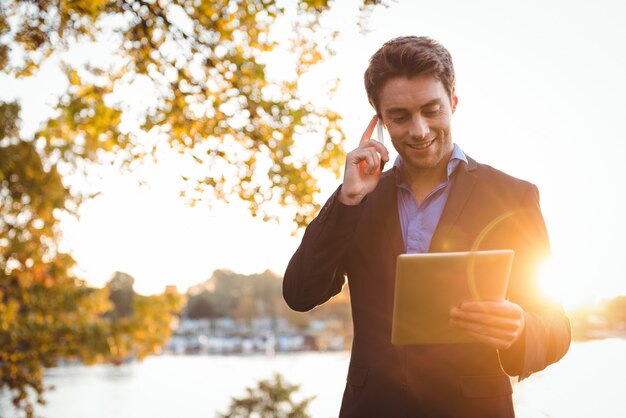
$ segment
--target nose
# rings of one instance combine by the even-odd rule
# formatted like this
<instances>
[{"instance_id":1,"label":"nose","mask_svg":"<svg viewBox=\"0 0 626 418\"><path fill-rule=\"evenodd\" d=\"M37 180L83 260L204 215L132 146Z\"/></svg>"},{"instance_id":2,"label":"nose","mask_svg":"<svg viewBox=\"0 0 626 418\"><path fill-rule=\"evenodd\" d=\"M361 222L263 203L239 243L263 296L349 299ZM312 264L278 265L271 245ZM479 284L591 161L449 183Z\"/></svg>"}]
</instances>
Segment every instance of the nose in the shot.
<instances>
[{"instance_id":1,"label":"nose","mask_svg":"<svg viewBox=\"0 0 626 418\"><path fill-rule=\"evenodd\" d=\"M414 138L418 140L421 140L426 138L430 131L427 121L421 115L417 115L412 118L411 125L409 130L409 134Z\"/></svg>"}]
</instances>

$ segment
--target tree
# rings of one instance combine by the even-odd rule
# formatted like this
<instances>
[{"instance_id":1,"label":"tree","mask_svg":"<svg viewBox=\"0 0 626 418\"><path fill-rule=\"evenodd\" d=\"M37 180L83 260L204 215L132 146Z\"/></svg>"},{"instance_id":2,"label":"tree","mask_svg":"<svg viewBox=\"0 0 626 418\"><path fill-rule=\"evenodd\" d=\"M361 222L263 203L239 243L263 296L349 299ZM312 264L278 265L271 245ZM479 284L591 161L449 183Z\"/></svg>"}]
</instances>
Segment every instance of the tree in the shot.
<instances>
[{"instance_id":1,"label":"tree","mask_svg":"<svg viewBox=\"0 0 626 418\"><path fill-rule=\"evenodd\" d=\"M333 33L320 26L320 19L333 3L328 0L296 0L290 3L271 0L119 0L77 1L55 0L27 1L8 0L3 2L3 16L0 20L0 69L17 77L30 76L50 56L63 58L63 53L77 44L107 40L115 52L106 64L84 63L64 60L69 88L56 105L56 114L34 137L43 144L39 151L48 160L58 160L76 167L84 160L96 160L103 150L113 152L117 160L129 165L153 154L157 145L147 138L158 138L199 166L183 176L189 182L184 194L192 203L207 197L227 200L236 197L246 202L252 213L272 218L276 204L297 208L295 222L301 226L307 223L319 208L312 197L319 190L313 172L320 167L338 174L341 164L343 134L339 115L331 110L318 108L304 98L298 90L298 81L312 66L330 56ZM151 97L133 128L124 128L125 102L119 91L135 83L143 83L151 88ZM282 61L283 76L271 76L267 65L281 51L289 52L291 59ZM317 151L301 157L296 151L296 140L315 141L311 135L321 138ZM363 9L381 0L361 0ZM278 24L291 30L272 29Z\"/></svg>"},{"instance_id":2,"label":"tree","mask_svg":"<svg viewBox=\"0 0 626 418\"><path fill-rule=\"evenodd\" d=\"M259 313L257 306L257 301L251 287L249 286L244 288L238 300L232 315L233 318L244 323L247 326L251 325L253 319L257 317Z\"/></svg>"},{"instance_id":3,"label":"tree","mask_svg":"<svg viewBox=\"0 0 626 418\"><path fill-rule=\"evenodd\" d=\"M115 317L127 317L132 315L133 311L133 301L135 294L133 287L134 283L134 278L128 274L120 272L115 272L113 276L107 285L109 292L109 298L115 307L112 313Z\"/></svg>"},{"instance_id":4,"label":"tree","mask_svg":"<svg viewBox=\"0 0 626 418\"><path fill-rule=\"evenodd\" d=\"M176 292L165 292L159 295L143 296L135 293L133 288L134 278L127 273L116 272L106 286L112 306L110 310L105 314L107 329L106 337L108 360L115 364L133 358L143 359L147 355L160 352L165 343L169 340L172 331L171 326L174 316L178 314L182 308L183 298Z\"/></svg>"},{"instance_id":5,"label":"tree","mask_svg":"<svg viewBox=\"0 0 626 418\"><path fill-rule=\"evenodd\" d=\"M247 418L251 417L266 418L309 418L310 416L306 411L310 402L315 398L306 398L299 402L295 401L291 399L292 395L299 389L299 386L290 384L284 381L281 375L275 374L273 381L267 380L263 380L259 382L257 388L246 388L247 396L243 398L233 398L229 410L226 414L220 415L220 418Z\"/></svg>"},{"instance_id":6,"label":"tree","mask_svg":"<svg viewBox=\"0 0 626 418\"><path fill-rule=\"evenodd\" d=\"M265 272L251 276L251 280L254 290L254 295L259 307L260 314L264 316L269 317L275 320L277 316L277 302L285 303L282 298L282 279L283 278L268 270L265 271Z\"/></svg>"},{"instance_id":7,"label":"tree","mask_svg":"<svg viewBox=\"0 0 626 418\"><path fill-rule=\"evenodd\" d=\"M273 0L225 0L203 1L181 0L3 0L0 4L0 72L15 78L32 76L48 58L62 61L68 87L54 106L54 114L33 137L23 137L20 131L19 103L0 103L0 387L12 390L15 405L31 417L32 409L26 395L31 388L43 402L42 368L54 365L58 358L74 357L89 362L121 357L133 341L121 337L137 330L135 323L121 321L116 329L103 316L111 307L106 290L91 289L72 273L73 258L59 250L59 218L63 212L75 213L88 192L71 186L68 178L82 174L92 163L112 161L130 169L151 156L162 142L187 157L196 167L184 176L189 183L184 195L193 203L207 196L225 200L240 198L247 202L252 213L271 218L275 204L296 207L295 224L304 225L318 208L312 197L318 189L312 172L319 167L339 173L342 134L337 113L316 107L298 94L298 79L313 65L328 56L332 35L321 28L320 17L331 7L329 0L296 0L282 4ZM72 61L63 54L77 45L106 39L117 45L106 64ZM130 117L122 92L125 88L143 82L151 87L154 100L146 104L137 121ZM283 80L269 77L268 65L271 55L283 47L293 55L289 76ZM296 141L312 133L322 138L317 152L305 157L296 153ZM135 299L132 308L154 312L153 300ZM290 23L294 29L285 34L271 31L278 21ZM147 352L157 345L137 333L144 340ZM376 0L362 0L364 8L380 2ZM152 324L162 328L167 321L163 317Z\"/></svg>"},{"instance_id":8,"label":"tree","mask_svg":"<svg viewBox=\"0 0 626 418\"><path fill-rule=\"evenodd\" d=\"M206 290L194 295L189 295L187 301L187 314L190 319L212 319L216 318L216 311L213 300L213 293Z\"/></svg>"},{"instance_id":9,"label":"tree","mask_svg":"<svg viewBox=\"0 0 626 418\"><path fill-rule=\"evenodd\" d=\"M70 272L74 262L68 255L60 253L57 248L58 235L57 212L65 208L67 191L55 166L43 162L33 142L19 141L17 117L19 106L15 104L0 104L0 364L0 389L9 389L14 405L32 416L32 407L28 399L28 390L32 388L38 397L38 401L43 402L43 367L54 366L58 357L79 358L88 363L100 360L106 351L106 324L100 316L110 308L107 291L90 289Z\"/></svg>"},{"instance_id":10,"label":"tree","mask_svg":"<svg viewBox=\"0 0 626 418\"><path fill-rule=\"evenodd\" d=\"M144 296L135 294L133 298L132 315L124 317L115 317L109 323L110 329L107 337L108 349L111 354L110 359L115 365L123 361L135 357L140 360L153 353L159 353L170 337L172 332L172 322L175 315L181 310L183 299L178 293L165 292L158 295Z\"/></svg>"},{"instance_id":11,"label":"tree","mask_svg":"<svg viewBox=\"0 0 626 418\"><path fill-rule=\"evenodd\" d=\"M104 315L113 308L107 289L92 289L72 273L74 259L58 250L58 211L69 211L78 204L79 198L71 198L55 164L42 158L35 143L19 140L18 119L19 105L0 103L0 370L0 388L10 390L15 407L32 417L32 406L28 398L29 390L33 390L39 402L43 402L43 368L54 366L59 358L79 359L88 364L113 358L118 355L112 351L111 337L121 335L126 329L114 329ZM139 336L135 334L128 339L129 344L136 342Z\"/></svg>"},{"instance_id":12,"label":"tree","mask_svg":"<svg viewBox=\"0 0 626 418\"><path fill-rule=\"evenodd\" d=\"M216 270L208 280L201 284L189 289L186 312L191 319L203 318L232 317L248 321L255 317L264 316L275 320L278 314L277 301L282 302L282 278L269 270L259 274L243 275L227 270Z\"/></svg>"}]
</instances>

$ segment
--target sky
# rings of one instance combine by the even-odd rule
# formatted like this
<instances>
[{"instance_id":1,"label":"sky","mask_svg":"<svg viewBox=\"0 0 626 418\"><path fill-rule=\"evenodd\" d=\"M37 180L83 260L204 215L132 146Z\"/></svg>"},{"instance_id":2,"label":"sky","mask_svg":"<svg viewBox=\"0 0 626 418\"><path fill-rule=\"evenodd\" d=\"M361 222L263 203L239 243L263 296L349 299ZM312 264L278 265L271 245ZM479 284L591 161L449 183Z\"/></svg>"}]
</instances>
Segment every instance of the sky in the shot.
<instances>
[{"instance_id":1,"label":"sky","mask_svg":"<svg viewBox=\"0 0 626 418\"><path fill-rule=\"evenodd\" d=\"M626 5L619 0L579 1L476 1L446 0L431 2L400 0L375 10L366 21L367 34L360 33L356 24L358 11L354 1L338 1L323 24L340 31L335 46L336 56L301 79L301 90L321 105L329 107L343 115L347 151L354 148L373 113L363 89L362 76L370 56L389 38L404 35L429 35L449 48L455 63L459 104L453 119L453 139L470 157L536 184L540 188L542 206L551 239L553 255L542 282L546 291L569 307L626 293L625 221L626 199L621 196L626 178L620 165L626 152L626 24ZM168 283L177 285L180 291L209 278L214 270L223 268L247 274L270 270L282 274L301 237L291 235L291 224L278 225L252 218L240 204L187 207L178 196L181 185L180 176L172 174L184 163L177 155L163 153L158 165L146 165L134 173L121 174L116 168L99 168L90 179L90 186L101 191L100 195L82 206L80 219L63 219L63 243L78 262L77 273L94 285L102 286L116 270L132 274L138 293L160 293ZM0 99L21 98L25 131L32 128L50 113L47 104L63 84L51 82L59 71L51 67L42 69L40 78L17 83L0 77ZM316 96L317 86L339 76L341 83L332 101ZM337 188L339 181L324 178L320 204ZM148 186L138 187L138 179L147 180Z\"/></svg>"}]
</instances>

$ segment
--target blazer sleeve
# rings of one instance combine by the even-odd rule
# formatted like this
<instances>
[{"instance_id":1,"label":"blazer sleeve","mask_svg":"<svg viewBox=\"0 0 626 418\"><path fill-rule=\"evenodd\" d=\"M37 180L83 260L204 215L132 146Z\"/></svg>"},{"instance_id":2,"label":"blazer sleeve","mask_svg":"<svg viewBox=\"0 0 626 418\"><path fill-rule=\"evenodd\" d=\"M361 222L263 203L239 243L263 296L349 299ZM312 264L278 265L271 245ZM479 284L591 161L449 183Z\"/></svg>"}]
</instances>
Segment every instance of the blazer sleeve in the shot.
<instances>
[{"instance_id":1,"label":"blazer sleeve","mask_svg":"<svg viewBox=\"0 0 626 418\"><path fill-rule=\"evenodd\" d=\"M283 281L283 297L291 309L302 312L310 310L316 306L322 304L341 291L345 280L345 267L343 260L363 210L364 201L358 205L350 206L342 204L337 198L341 187L339 187L322 208L317 216L307 227L301 243L291 259L286 270Z\"/></svg>"},{"instance_id":2,"label":"blazer sleeve","mask_svg":"<svg viewBox=\"0 0 626 418\"><path fill-rule=\"evenodd\" d=\"M536 186L529 184L521 205L512 217L509 226L514 244L515 257L510 279L509 300L520 305L524 309L525 327L523 334L509 349L499 351L501 365L507 374L523 379L557 361L565 355L569 348L571 339L570 323L562 307L557 303L549 300L542 295L537 282L538 271L543 261L549 256L550 250L548 235L539 204L539 193Z\"/></svg>"}]
</instances>

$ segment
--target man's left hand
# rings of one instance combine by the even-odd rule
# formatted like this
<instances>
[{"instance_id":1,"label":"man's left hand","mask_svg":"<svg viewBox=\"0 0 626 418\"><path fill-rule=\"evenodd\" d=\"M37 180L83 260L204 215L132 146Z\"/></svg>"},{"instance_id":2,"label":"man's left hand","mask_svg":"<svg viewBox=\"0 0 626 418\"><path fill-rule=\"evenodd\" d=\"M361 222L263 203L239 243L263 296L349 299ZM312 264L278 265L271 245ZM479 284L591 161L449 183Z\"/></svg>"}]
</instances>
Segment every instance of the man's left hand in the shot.
<instances>
[{"instance_id":1,"label":"man's left hand","mask_svg":"<svg viewBox=\"0 0 626 418\"><path fill-rule=\"evenodd\" d=\"M462 303L459 307L452 308L450 312L450 325L458 328L479 341L497 349L507 349L522 336L525 324L523 309L518 305L508 301L474 301Z\"/></svg>"}]
</instances>

